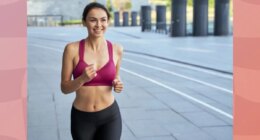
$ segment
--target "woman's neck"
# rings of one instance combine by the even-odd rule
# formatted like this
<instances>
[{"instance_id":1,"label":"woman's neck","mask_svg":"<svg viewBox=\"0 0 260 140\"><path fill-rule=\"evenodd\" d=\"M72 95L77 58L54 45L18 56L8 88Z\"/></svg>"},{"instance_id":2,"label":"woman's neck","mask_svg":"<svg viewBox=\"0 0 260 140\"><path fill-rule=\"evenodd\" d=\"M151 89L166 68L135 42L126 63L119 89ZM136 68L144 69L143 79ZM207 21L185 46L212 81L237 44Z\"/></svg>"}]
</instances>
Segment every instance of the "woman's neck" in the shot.
<instances>
[{"instance_id":1,"label":"woman's neck","mask_svg":"<svg viewBox=\"0 0 260 140\"><path fill-rule=\"evenodd\" d=\"M96 38L88 36L86 39L87 45L89 47L94 51L96 51L100 49L103 45L104 44L105 38L103 37Z\"/></svg>"}]
</instances>

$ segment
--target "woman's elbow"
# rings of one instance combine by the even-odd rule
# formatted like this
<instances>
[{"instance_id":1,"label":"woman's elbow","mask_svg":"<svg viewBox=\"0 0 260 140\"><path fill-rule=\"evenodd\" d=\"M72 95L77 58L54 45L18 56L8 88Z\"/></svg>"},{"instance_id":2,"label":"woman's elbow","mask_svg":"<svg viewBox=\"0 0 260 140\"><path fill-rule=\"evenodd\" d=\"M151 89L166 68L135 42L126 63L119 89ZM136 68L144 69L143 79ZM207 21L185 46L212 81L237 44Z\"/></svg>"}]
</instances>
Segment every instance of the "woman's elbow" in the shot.
<instances>
[{"instance_id":1,"label":"woman's elbow","mask_svg":"<svg viewBox=\"0 0 260 140\"><path fill-rule=\"evenodd\" d=\"M61 92L66 95L66 94L70 93L69 92L62 88L61 87Z\"/></svg>"},{"instance_id":2,"label":"woman's elbow","mask_svg":"<svg viewBox=\"0 0 260 140\"><path fill-rule=\"evenodd\" d=\"M72 92L68 91L63 83L61 83L60 88L61 88L61 92L66 95L67 94L71 93Z\"/></svg>"},{"instance_id":3,"label":"woman's elbow","mask_svg":"<svg viewBox=\"0 0 260 140\"><path fill-rule=\"evenodd\" d=\"M62 93L66 95L70 93L70 92L67 91L63 89L61 89Z\"/></svg>"}]
</instances>

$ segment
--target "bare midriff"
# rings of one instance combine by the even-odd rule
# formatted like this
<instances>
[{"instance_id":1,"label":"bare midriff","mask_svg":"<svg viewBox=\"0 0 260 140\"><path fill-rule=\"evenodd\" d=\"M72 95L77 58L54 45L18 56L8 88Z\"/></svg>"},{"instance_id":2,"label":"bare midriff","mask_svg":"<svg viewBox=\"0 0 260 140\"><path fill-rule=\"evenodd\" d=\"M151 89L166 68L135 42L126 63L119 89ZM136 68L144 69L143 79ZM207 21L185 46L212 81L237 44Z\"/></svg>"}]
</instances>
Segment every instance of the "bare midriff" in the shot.
<instances>
[{"instance_id":1,"label":"bare midriff","mask_svg":"<svg viewBox=\"0 0 260 140\"><path fill-rule=\"evenodd\" d=\"M110 86L82 86L81 88L76 91L76 97L73 104L75 108L76 108L82 111L91 112L96 112L104 109L113 104L114 100L114 97L112 93L112 87Z\"/></svg>"}]
</instances>

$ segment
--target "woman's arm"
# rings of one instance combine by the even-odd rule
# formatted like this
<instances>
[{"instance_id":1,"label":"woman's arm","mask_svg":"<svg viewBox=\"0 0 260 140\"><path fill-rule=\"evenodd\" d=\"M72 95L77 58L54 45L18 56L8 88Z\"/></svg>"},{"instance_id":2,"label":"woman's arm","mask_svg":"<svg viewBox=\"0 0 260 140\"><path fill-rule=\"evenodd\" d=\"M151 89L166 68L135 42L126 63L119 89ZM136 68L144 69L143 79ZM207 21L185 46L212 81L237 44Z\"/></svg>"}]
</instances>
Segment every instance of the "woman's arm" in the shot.
<instances>
[{"instance_id":1,"label":"woman's arm","mask_svg":"<svg viewBox=\"0 0 260 140\"><path fill-rule=\"evenodd\" d=\"M78 47L74 47L73 44L68 44L65 48L63 55L62 65L61 80L61 91L65 94L67 94L75 91L81 87L84 83L89 81L95 77L96 73L96 72L93 65L86 67L84 71L80 76L73 80L71 80L73 69L73 59L78 53ZM77 42L76 45L78 45Z\"/></svg>"},{"instance_id":2,"label":"woman's arm","mask_svg":"<svg viewBox=\"0 0 260 140\"><path fill-rule=\"evenodd\" d=\"M65 94L67 94L75 91L79 88L81 87L84 82L83 78L80 76L76 79L75 80L71 80L73 69L73 59L75 51L72 44L67 44L65 48L63 54L62 64L61 77L61 91Z\"/></svg>"},{"instance_id":3,"label":"woman's arm","mask_svg":"<svg viewBox=\"0 0 260 140\"><path fill-rule=\"evenodd\" d=\"M123 84L120 77L120 71L121 63L123 55L123 47L120 45L115 45L116 53L117 57L115 58L117 58L116 65L116 76L114 82L113 80L114 90L115 92L120 93L123 89Z\"/></svg>"}]
</instances>

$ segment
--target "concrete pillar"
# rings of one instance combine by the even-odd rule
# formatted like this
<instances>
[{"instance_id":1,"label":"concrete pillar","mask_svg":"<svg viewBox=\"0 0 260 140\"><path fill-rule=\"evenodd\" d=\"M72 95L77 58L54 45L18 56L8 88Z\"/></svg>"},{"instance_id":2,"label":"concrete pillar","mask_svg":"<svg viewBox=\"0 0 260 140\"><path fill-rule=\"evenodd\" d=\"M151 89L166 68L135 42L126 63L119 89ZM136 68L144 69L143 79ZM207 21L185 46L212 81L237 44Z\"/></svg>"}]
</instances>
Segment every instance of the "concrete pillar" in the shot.
<instances>
[{"instance_id":1,"label":"concrete pillar","mask_svg":"<svg viewBox=\"0 0 260 140\"><path fill-rule=\"evenodd\" d=\"M194 6L193 11L193 35L196 36L207 36L208 34L208 0L193 0L193 8Z\"/></svg>"},{"instance_id":2,"label":"concrete pillar","mask_svg":"<svg viewBox=\"0 0 260 140\"><path fill-rule=\"evenodd\" d=\"M131 14L131 26L137 26L137 12L136 11L132 11Z\"/></svg>"},{"instance_id":3,"label":"concrete pillar","mask_svg":"<svg viewBox=\"0 0 260 140\"><path fill-rule=\"evenodd\" d=\"M149 32L151 29L151 6L147 6L149 5L145 6L141 6L141 26L142 24L141 30L144 31L148 30Z\"/></svg>"},{"instance_id":4,"label":"concrete pillar","mask_svg":"<svg viewBox=\"0 0 260 140\"><path fill-rule=\"evenodd\" d=\"M171 18L171 31L170 35L173 37L174 36L186 36L186 12L187 0L172 0Z\"/></svg>"},{"instance_id":5,"label":"concrete pillar","mask_svg":"<svg viewBox=\"0 0 260 140\"><path fill-rule=\"evenodd\" d=\"M162 30L166 31L166 6L162 5L157 5L156 8L156 30Z\"/></svg>"},{"instance_id":6,"label":"concrete pillar","mask_svg":"<svg viewBox=\"0 0 260 140\"><path fill-rule=\"evenodd\" d=\"M123 12L123 26L129 26L129 13L127 12Z\"/></svg>"},{"instance_id":7,"label":"concrete pillar","mask_svg":"<svg viewBox=\"0 0 260 140\"><path fill-rule=\"evenodd\" d=\"M214 28L214 35L228 35L229 33L229 14L230 0L215 0L215 11Z\"/></svg>"},{"instance_id":8,"label":"concrete pillar","mask_svg":"<svg viewBox=\"0 0 260 140\"><path fill-rule=\"evenodd\" d=\"M116 26L120 26L120 21L119 12L117 11L115 12L114 13L114 24L115 28Z\"/></svg>"}]
</instances>

